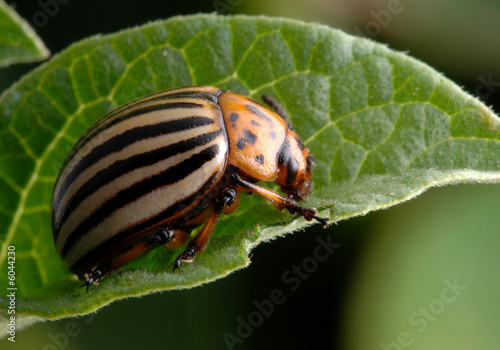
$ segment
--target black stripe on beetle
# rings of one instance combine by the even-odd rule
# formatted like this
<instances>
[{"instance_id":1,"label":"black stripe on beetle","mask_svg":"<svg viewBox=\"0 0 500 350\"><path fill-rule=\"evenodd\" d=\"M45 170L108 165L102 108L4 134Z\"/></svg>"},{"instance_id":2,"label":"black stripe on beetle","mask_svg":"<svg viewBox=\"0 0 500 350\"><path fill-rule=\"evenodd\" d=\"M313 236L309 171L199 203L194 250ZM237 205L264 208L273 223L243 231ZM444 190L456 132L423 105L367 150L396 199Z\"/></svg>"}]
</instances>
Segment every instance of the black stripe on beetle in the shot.
<instances>
[{"instance_id":1,"label":"black stripe on beetle","mask_svg":"<svg viewBox=\"0 0 500 350\"><path fill-rule=\"evenodd\" d=\"M121 133L95 147L75 165L74 169L66 176L59 192L61 197L66 192L68 188L84 170L110 154L119 151L133 143L138 141L184 130L190 129L194 127L207 125L215 123L213 119L205 117L189 117L187 118L149 125L127 130Z\"/></svg>"},{"instance_id":2,"label":"black stripe on beetle","mask_svg":"<svg viewBox=\"0 0 500 350\"><path fill-rule=\"evenodd\" d=\"M203 108L205 105L191 101L189 102L184 101L169 102L169 100L180 98L190 98L188 93L187 97L185 92L182 93L165 95L161 94L154 94L144 98L130 102L124 105L109 113L106 117L99 121L100 122L92 127L97 127L104 122L111 120L121 113L128 111L132 112L149 106L146 105L150 104L150 107L156 106L158 107L162 106L167 109L172 108ZM157 103L151 106L151 102L159 102Z\"/></svg>"},{"instance_id":3,"label":"black stripe on beetle","mask_svg":"<svg viewBox=\"0 0 500 350\"><path fill-rule=\"evenodd\" d=\"M175 166L168 169L159 174L152 176L141 181L118 193L112 198L101 205L95 212L82 222L79 225L67 238L60 254L65 257L69 250L74 244L79 239L92 228L96 226L113 212L118 209L132 202L158 188L180 181L205 163L213 159L219 152L219 145L213 145L183 161Z\"/></svg>"},{"instance_id":4,"label":"black stripe on beetle","mask_svg":"<svg viewBox=\"0 0 500 350\"><path fill-rule=\"evenodd\" d=\"M101 170L92 177L92 178L79 188L77 192L68 200L68 204L61 213L59 221L54 228L54 237L57 237L60 230L60 223L65 222L69 216L84 200L97 191L103 186L125 174L142 167L149 166L166 159L166 155L169 157L188 151L205 144L215 139L221 133L221 129L213 132L202 135L186 140L147 152L135 155L120 161L115 162L108 167Z\"/></svg>"},{"instance_id":5,"label":"black stripe on beetle","mask_svg":"<svg viewBox=\"0 0 500 350\"><path fill-rule=\"evenodd\" d=\"M114 246L119 245L122 241L136 233L146 230L171 217L183 207L187 207L198 199L203 199L207 192L218 177L219 173L214 173L207 181L200 190L189 197L167 208L160 213L132 227L117 233L112 237L84 255L73 264L70 269L76 272L84 270L89 263L96 256L105 255L108 250ZM201 211L207 208L200 208L197 206L183 216L189 219L195 216ZM207 201L204 205L208 205Z\"/></svg>"},{"instance_id":6,"label":"black stripe on beetle","mask_svg":"<svg viewBox=\"0 0 500 350\"><path fill-rule=\"evenodd\" d=\"M126 119L143 116L145 114L152 112L163 110L175 109L179 108L186 109L193 109L202 108L205 106L199 103L189 102L164 102L166 103L152 105L148 106L138 106L138 108L133 109L129 112L124 113L121 115L118 114L105 118L110 121L101 126L97 126L97 128L92 130L89 134L84 136L86 140L92 139L97 135ZM70 156L68 157L67 162L69 162L77 152L85 146L86 142L80 142L75 148Z\"/></svg>"},{"instance_id":7,"label":"black stripe on beetle","mask_svg":"<svg viewBox=\"0 0 500 350\"><path fill-rule=\"evenodd\" d=\"M122 111L126 108L128 108L148 102L158 102L160 103L175 99L185 99L194 101L199 102L200 100L204 100L210 102L216 101L216 97L214 100L214 94L209 93L209 94L190 89L185 89L177 92L174 92L171 90L166 93L154 93L144 97L131 102L117 109L116 112ZM113 112L109 114L112 115Z\"/></svg>"}]
</instances>

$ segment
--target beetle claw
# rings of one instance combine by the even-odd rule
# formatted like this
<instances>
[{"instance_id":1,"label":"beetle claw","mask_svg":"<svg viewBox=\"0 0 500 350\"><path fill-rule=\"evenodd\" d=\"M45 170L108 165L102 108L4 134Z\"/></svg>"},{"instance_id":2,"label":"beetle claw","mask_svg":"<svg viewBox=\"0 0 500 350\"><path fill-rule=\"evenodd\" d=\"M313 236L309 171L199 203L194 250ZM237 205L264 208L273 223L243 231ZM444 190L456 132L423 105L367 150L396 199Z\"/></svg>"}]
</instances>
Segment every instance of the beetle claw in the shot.
<instances>
[{"instance_id":1,"label":"beetle claw","mask_svg":"<svg viewBox=\"0 0 500 350\"><path fill-rule=\"evenodd\" d=\"M322 224L323 228L328 228L330 223L328 218L322 218L312 214L310 214L310 217L315 220Z\"/></svg>"},{"instance_id":2,"label":"beetle claw","mask_svg":"<svg viewBox=\"0 0 500 350\"><path fill-rule=\"evenodd\" d=\"M100 280L105 277L106 277L108 269L106 267L102 266L95 266L90 273L85 273L86 280L84 284L79 287L81 288L85 286L86 286L86 290L88 293L89 287L93 284L99 284Z\"/></svg>"},{"instance_id":3,"label":"beetle claw","mask_svg":"<svg viewBox=\"0 0 500 350\"><path fill-rule=\"evenodd\" d=\"M174 263L173 271L175 274L176 269L177 269L182 272L183 272L183 271L180 266L181 261L180 257L182 256L177 257L177 258Z\"/></svg>"},{"instance_id":4,"label":"beetle claw","mask_svg":"<svg viewBox=\"0 0 500 350\"><path fill-rule=\"evenodd\" d=\"M293 215L298 214L302 216L308 221L312 221L313 219L317 221L322 224L323 228L327 228L329 225L329 219L327 218L323 218L316 215L315 214L317 213L316 209L312 208L307 208L296 205L294 205L287 208L289 212Z\"/></svg>"},{"instance_id":5,"label":"beetle claw","mask_svg":"<svg viewBox=\"0 0 500 350\"><path fill-rule=\"evenodd\" d=\"M89 278L88 277L84 284L81 285L80 288L84 287L85 286L86 286L86 290L87 294L90 286L93 282L90 278Z\"/></svg>"},{"instance_id":6,"label":"beetle claw","mask_svg":"<svg viewBox=\"0 0 500 350\"><path fill-rule=\"evenodd\" d=\"M190 262L194 259L196 252L195 248L191 247L188 244L188 246L184 252L177 257L174 263L173 272L175 272L178 268L182 273L183 271L180 266L180 265L182 261Z\"/></svg>"}]
</instances>

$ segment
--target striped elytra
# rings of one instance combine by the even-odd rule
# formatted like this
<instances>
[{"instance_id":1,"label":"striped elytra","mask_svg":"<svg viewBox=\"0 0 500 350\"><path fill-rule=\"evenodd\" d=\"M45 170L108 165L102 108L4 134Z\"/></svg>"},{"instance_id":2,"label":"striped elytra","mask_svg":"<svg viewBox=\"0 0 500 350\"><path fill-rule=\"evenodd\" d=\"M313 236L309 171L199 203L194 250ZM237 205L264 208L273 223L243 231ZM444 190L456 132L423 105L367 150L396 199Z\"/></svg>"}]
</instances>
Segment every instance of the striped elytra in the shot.
<instances>
[{"instance_id":1,"label":"striped elytra","mask_svg":"<svg viewBox=\"0 0 500 350\"><path fill-rule=\"evenodd\" d=\"M52 226L56 249L71 271L86 279L87 288L142 253L159 245L174 249L183 246L193 228L204 223L203 227L174 262L174 269L179 268L181 261L190 261L205 249L211 234L222 212L229 213L237 209L241 193L255 193L269 200L280 210L286 209L293 214L299 214L309 221L314 219L326 226L328 221L315 215L315 209L300 207L297 202L307 197L311 190L312 169L315 165L315 160L291 126L289 120L278 103L268 96L262 96L277 112L250 98L210 86L197 86L172 89L152 94L131 102L110 112L91 127L77 143L63 165L55 186L52 204ZM276 182L287 196L257 185L258 181Z\"/></svg>"}]
</instances>

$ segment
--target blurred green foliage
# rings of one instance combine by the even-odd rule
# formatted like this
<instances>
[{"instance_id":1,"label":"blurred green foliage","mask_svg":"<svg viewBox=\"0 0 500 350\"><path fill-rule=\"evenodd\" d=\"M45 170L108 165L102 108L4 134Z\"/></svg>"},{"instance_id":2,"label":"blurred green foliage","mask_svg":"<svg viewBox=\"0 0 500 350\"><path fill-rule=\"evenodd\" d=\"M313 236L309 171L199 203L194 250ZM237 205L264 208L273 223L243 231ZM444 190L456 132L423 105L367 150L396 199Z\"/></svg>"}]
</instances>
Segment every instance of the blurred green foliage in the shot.
<instances>
[{"instance_id":1,"label":"blurred green foliage","mask_svg":"<svg viewBox=\"0 0 500 350\"><path fill-rule=\"evenodd\" d=\"M350 286L351 290L345 309L345 349L352 349L471 349L498 349L500 345L498 326L500 322L500 306L498 299L500 288L500 276L497 272L500 260L498 250L500 243L498 212L500 193L500 185L463 185L463 186L433 189L418 199L378 214L376 222L367 230L367 240Z\"/></svg>"}]
</instances>

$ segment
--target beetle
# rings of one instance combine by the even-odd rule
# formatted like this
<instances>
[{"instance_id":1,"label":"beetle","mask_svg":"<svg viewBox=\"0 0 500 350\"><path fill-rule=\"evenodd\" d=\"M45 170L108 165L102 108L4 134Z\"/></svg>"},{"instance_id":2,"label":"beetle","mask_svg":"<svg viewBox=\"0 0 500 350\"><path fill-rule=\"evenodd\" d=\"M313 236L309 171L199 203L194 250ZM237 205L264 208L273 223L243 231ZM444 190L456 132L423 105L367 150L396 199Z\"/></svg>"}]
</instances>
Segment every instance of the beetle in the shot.
<instances>
[{"instance_id":1,"label":"beetle","mask_svg":"<svg viewBox=\"0 0 500 350\"><path fill-rule=\"evenodd\" d=\"M271 96L263 95L263 99L274 111L257 101L245 96L210 86L196 86L170 89L145 96L115 109L96 122L79 140L64 162L54 188L51 215L54 241L57 251L71 271L87 281L81 287L97 283L126 263L152 248L162 245L176 250L185 244L192 229L203 224L202 228L175 260L173 270L181 269L181 261L192 261L197 253L203 252L222 212L229 214L238 208L241 193L254 193L268 200L278 208L328 226L328 219L316 216L316 209L300 207L297 203L309 196L312 184L312 170L316 164L315 159L296 133L282 107ZM256 184L259 180L278 184L286 196Z\"/></svg>"}]
</instances>

